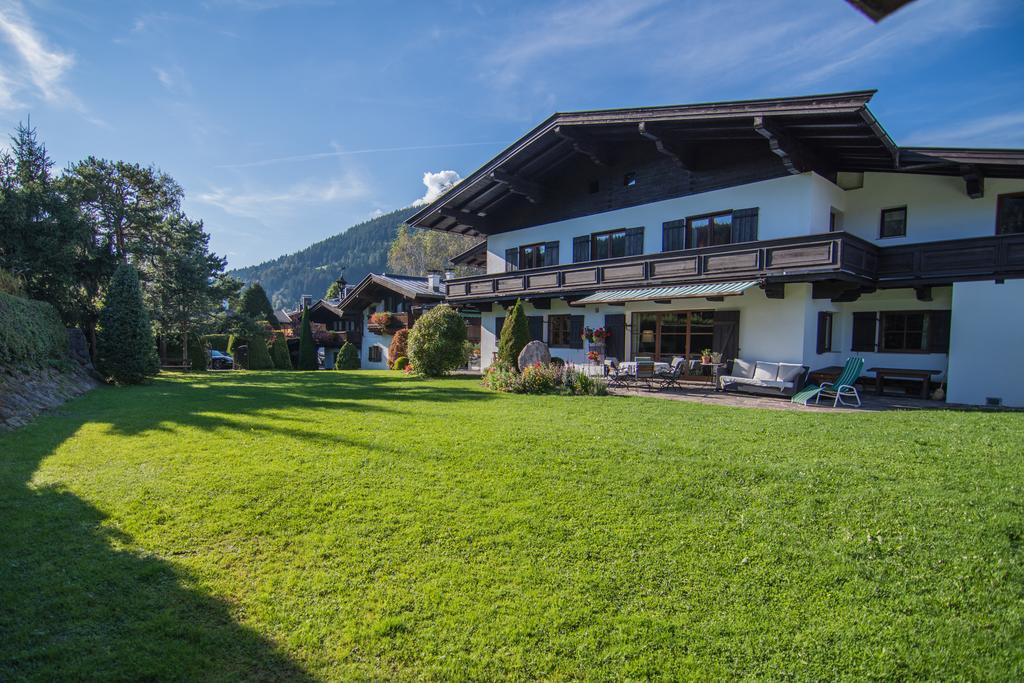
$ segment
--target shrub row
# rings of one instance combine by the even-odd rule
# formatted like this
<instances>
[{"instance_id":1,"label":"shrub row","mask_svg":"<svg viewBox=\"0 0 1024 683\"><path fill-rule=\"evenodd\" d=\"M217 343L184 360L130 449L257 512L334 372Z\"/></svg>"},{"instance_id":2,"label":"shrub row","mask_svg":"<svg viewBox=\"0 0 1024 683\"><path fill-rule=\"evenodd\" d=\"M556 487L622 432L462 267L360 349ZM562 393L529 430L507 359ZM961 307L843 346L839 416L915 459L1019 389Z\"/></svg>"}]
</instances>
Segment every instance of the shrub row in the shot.
<instances>
[{"instance_id":1,"label":"shrub row","mask_svg":"<svg viewBox=\"0 0 1024 683\"><path fill-rule=\"evenodd\" d=\"M525 367L521 373L496 364L487 370L483 379L484 386L496 391L509 393L532 394L561 393L576 395L602 396L607 394L607 382L602 378L591 376L575 368L556 363L539 365Z\"/></svg>"},{"instance_id":2,"label":"shrub row","mask_svg":"<svg viewBox=\"0 0 1024 683\"><path fill-rule=\"evenodd\" d=\"M67 353L67 332L55 308L46 302L29 299L0 292L0 365L28 364L37 365L66 358Z\"/></svg>"}]
</instances>

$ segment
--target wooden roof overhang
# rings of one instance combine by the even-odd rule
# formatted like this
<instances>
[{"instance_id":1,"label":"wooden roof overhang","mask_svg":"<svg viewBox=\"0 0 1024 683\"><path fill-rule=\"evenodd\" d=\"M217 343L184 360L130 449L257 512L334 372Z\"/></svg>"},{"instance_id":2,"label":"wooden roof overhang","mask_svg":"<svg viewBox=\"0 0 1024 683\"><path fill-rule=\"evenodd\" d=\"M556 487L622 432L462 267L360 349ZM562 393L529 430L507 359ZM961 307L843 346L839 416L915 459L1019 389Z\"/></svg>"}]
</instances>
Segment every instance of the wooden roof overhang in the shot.
<instances>
[{"instance_id":1,"label":"wooden roof overhang","mask_svg":"<svg viewBox=\"0 0 1024 683\"><path fill-rule=\"evenodd\" d=\"M463 265L481 267L486 267L487 244L486 239L475 244L471 247L463 252L454 256L450 259L450 263L454 265Z\"/></svg>"},{"instance_id":2,"label":"wooden roof overhang","mask_svg":"<svg viewBox=\"0 0 1024 683\"><path fill-rule=\"evenodd\" d=\"M364 277L362 281L354 287L347 297L338 304L337 308L344 313L349 313L362 310L366 307L380 300L385 293L397 294L412 301L427 302L439 301L443 299L443 294L429 294L404 286L400 281L393 278L382 277L372 273Z\"/></svg>"},{"instance_id":3,"label":"wooden roof overhang","mask_svg":"<svg viewBox=\"0 0 1024 683\"><path fill-rule=\"evenodd\" d=\"M699 152L725 145L740 145L777 156L790 174L814 171L830 179L839 171L904 172L963 176L969 186L977 177L1024 177L1024 150L961 150L897 147L867 107L874 90L773 99L562 113L554 114L445 194L407 219L410 225L474 236L497 234L509 228L496 219L504 208L523 202L538 204L554 200L545 196L545 181L558 175L559 168L571 158L586 159L599 166L614 165L618 151L625 145L649 145L674 163L683 175L699 169L694 161Z\"/></svg>"}]
</instances>

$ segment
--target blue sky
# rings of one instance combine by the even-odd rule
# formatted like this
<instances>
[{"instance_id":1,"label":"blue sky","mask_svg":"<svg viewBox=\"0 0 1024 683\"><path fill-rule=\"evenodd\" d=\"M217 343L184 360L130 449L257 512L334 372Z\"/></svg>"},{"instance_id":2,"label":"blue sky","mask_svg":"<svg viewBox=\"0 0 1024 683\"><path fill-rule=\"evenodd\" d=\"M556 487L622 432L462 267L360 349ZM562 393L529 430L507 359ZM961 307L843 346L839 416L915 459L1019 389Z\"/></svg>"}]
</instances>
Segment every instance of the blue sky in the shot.
<instances>
[{"instance_id":1,"label":"blue sky","mask_svg":"<svg viewBox=\"0 0 1024 683\"><path fill-rule=\"evenodd\" d=\"M455 172L430 177L433 184L468 173L553 111L738 99L879 88L871 107L898 144L1024 147L1024 3L1020 0L921 0L875 26L841 0L567 0L560 2L221 0L166 2L0 0L0 115L6 131L30 115L59 166L92 155L158 165L184 185L188 214L204 219L215 250L240 267L292 251L381 212L408 205L426 193L424 173Z\"/></svg>"}]
</instances>

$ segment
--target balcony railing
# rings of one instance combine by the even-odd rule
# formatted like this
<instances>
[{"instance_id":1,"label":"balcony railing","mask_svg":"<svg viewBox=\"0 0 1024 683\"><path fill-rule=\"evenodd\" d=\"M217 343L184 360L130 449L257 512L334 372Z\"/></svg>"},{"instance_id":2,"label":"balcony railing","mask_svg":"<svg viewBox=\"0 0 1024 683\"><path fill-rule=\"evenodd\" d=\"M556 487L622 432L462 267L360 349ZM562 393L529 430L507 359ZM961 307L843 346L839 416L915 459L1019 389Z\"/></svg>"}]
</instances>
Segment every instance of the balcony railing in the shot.
<instances>
[{"instance_id":1,"label":"balcony railing","mask_svg":"<svg viewBox=\"0 0 1024 683\"><path fill-rule=\"evenodd\" d=\"M838 232L832 233L718 246L578 263L455 279L447 282L447 294L451 300L493 298L529 294L538 296L624 287L756 279L772 276L796 277L807 274L823 274L844 272L850 277L872 278L878 266L878 247L853 235Z\"/></svg>"},{"instance_id":2,"label":"balcony railing","mask_svg":"<svg viewBox=\"0 0 1024 683\"><path fill-rule=\"evenodd\" d=\"M845 232L830 232L821 234L650 254L453 279L447 282L447 296L452 301L491 300L521 296L551 296L604 289L759 279L782 281L812 281L826 279L843 279L867 285L922 284L1024 275L1024 235L1003 235L888 247L882 247Z\"/></svg>"}]
</instances>

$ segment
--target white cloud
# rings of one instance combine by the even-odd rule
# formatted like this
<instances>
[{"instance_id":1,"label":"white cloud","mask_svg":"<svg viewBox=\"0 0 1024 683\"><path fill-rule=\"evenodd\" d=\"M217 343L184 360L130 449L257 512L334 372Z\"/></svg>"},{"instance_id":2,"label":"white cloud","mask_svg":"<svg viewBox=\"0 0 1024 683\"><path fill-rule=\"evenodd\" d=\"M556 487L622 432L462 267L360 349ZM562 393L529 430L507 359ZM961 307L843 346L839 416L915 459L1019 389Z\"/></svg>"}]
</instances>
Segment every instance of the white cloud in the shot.
<instances>
[{"instance_id":1,"label":"white cloud","mask_svg":"<svg viewBox=\"0 0 1024 683\"><path fill-rule=\"evenodd\" d=\"M18 91L33 90L46 101L54 104L80 107L74 96L63 84L64 75L74 65L74 58L69 54L48 46L43 38L36 30L19 2L0 3L0 37L13 51L21 61L21 67L16 71L25 73L25 78L16 81L8 72L0 80L0 106L14 104Z\"/></svg>"},{"instance_id":2,"label":"white cloud","mask_svg":"<svg viewBox=\"0 0 1024 683\"><path fill-rule=\"evenodd\" d=\"M993 115L984 116L934 128L919 130L908 136L905 142L908 146L966 146L1013 147L1024 144L1024 110Z\"/></svg>"},{"instance_id":3,"label":"white cloud","mask_svg":"<svg viewBox=\"0 0 1024 683\"><path fill-rule=\"evenodd\" d=\"M154 72L160 82L169 92L177 94L190 95L192 91L191 85L183 69L179 66L166 67L168 68L155 67Z\"/></svg>"},{"instance_id":4,"label":"white cloud","mask_svg":"<svg viewBox=\"0 0 1024 683\"><path fill-rule=\"evenodd\" d=\"M438 172L425 172L423 176L423 182L427 189L425 195L413 202L412 206L422 206L431 203L462 180L460 176L455 170L445 170Z\"/></svg>"},{"instance_id":5,"label":"white cloud","mask_svg":"<svg viewBox=\"0 0 1024 683\"><path fill-rule=\"evenodd\" d=\"M353 172L347 172L343 176L324 181L310 180L297 183L284 190L255 190L248 188L237 190L221 187L214 187L198 196L198 201L217 207L231 215L253 218L258 218L271 214L286 214L297 205L323 204L363 199L371 193L369 187L362 178Z\"/></svg>"}]
</instances>

